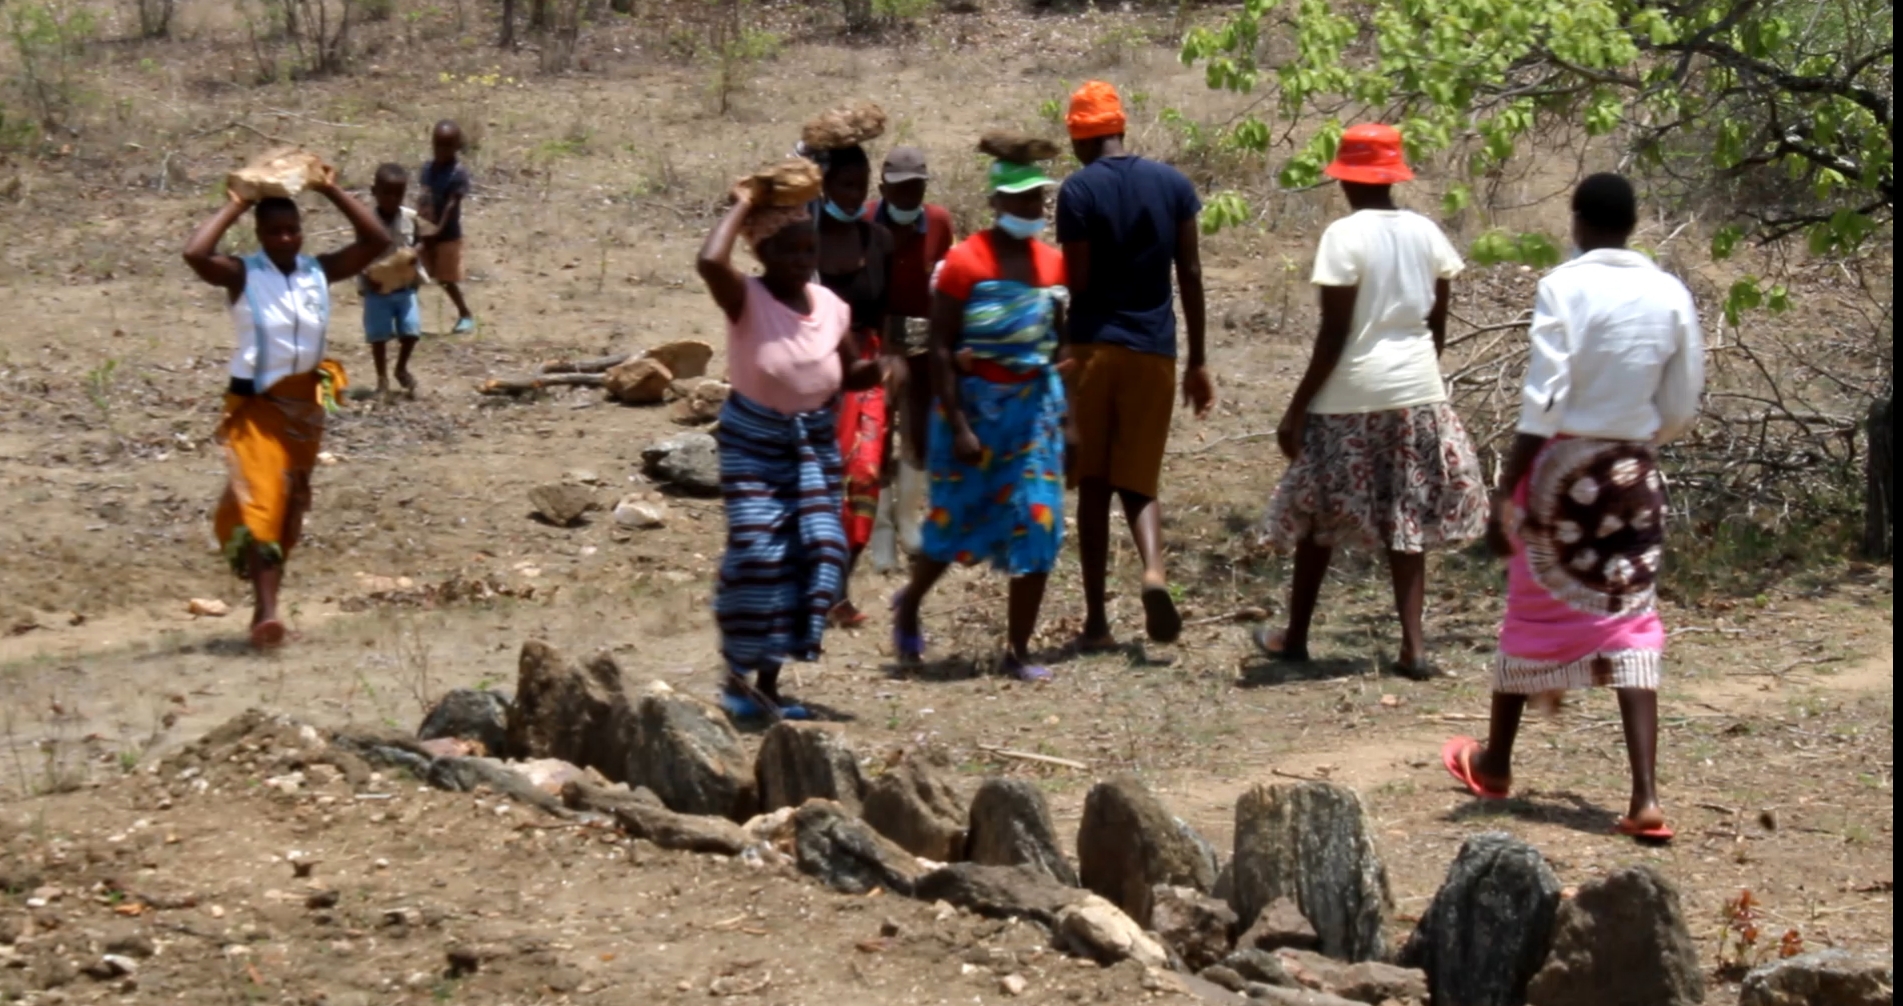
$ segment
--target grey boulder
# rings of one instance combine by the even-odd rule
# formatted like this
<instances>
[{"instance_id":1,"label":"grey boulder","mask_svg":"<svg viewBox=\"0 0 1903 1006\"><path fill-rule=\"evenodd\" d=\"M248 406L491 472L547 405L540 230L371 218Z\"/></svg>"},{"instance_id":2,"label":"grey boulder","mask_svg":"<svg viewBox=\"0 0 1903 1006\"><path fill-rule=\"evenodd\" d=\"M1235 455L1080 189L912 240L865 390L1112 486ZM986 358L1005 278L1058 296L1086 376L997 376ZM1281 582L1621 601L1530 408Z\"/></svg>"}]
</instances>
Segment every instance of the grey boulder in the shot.
<instances>
[{"instance_id":1,"label":"grey boulder","mask_svg":"<svg viewBox=\"0 0 1903 1006\"><path fill-rule=\"evenodd\" d=\"M861 812L864 783L856 756L838 724L781 722L774 725L764 735L756 761L755 774L763 813L786 807L797 807L814 798L834 801L856 816Z\"/></svg>"},{"instance_id":2,"label":"grey boulder","mask_svg":"<svg viewBox=\"0 0 1903 1006\"><path fill-rule=\"evenodd\" d=\"M1291 898L1317 932L1322 953L1344 960L1357 961L1385 958L1388 949L1382 926L1392 903L1387 873L1373 843L1373 828L1360 797L1351 789L1319 781L1254 787L1237 802L1231 903L1243 921L1252 925L1261 911L1280 898Z\"/></svg>"},{"instance_id":3,"label":"grey boulder","mask_svg":"<svg viewBox=\"0 0 1903 1006\"><path fill-rule=\"evenodd\" d=\"M1077 886L1077 874L1058 848L1048 805L1041 791L1033 784L1019 780L991 778L981 784L971 803L966 853L970 861L983 865L1024 865L1043 872L1067 886Z\"/></svg>"},{"instance_id":4,"label":"grey boulder","mask_svg":"<svg viewBox=\"0 0 1903 1006\"><path fill-rule=\"evenodd\" d=\"M1547 957L1560 900L1561 884L1543 857L1534 847L1502 833L1483 833L1464 842L1443 883L1399 955L1399 963L1424 970L1435 1001L1474 1006L1524 1006L1527 986Z\"/></svg>"},{"instance_id":5,"label":"grey boulder","mask_svg":"<svg viewBox=\"0 0 1903 1006\"><path fill-rule=\"evenodd\" d=\"M1750 972L1743 983L1739 1006L1890 1006L1894 999L1892 962L1833 948L1767 963Z\"/></svg>"},{"instance_id":6,"label":"grey boulder","mask_svg":"<svg viewBox=\"0 0 1903 1006\"><path fill-rule=\"evenodd\" d=\"M453 738L477 742L482 745L484 754L499 757L509 757L508 726L510 699L493 691L457 687L446 693L426 715L417 732L418 740Z\"/></svg>"},{"instance_id":7,"label":"grey boulder","mask_svg":"<svg viewBox=\"0 0 1903 1006\"><path fill-rule=\"evenodd\" d=\"M711 497L721 495L718 445L715 437L705 432L694 431L675 434L644 449L642 455L644 473L657 481L669 484L688 494Z\"/></svg>"}]
</instances>

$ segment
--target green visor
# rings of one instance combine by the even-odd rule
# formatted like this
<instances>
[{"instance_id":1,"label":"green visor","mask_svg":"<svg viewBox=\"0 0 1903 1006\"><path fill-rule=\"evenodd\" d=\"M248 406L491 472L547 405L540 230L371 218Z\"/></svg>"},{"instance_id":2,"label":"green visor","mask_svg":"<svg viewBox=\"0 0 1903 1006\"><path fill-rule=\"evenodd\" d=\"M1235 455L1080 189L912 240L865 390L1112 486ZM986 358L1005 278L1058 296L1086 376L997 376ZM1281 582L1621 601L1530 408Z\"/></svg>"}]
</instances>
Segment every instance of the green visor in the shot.
<instances>
[{"instance_id":1,"label":"green visor","mask_svg":"<svg viewBox=\"0 0 1903 1006\"><path fill-rule=\"evenodd\" d=\"M1058 184L1036 165L996 161L989 171L989 186L994 193L1017 194L1038 189L1052 187Z\"/></svg>"}]
</instances>

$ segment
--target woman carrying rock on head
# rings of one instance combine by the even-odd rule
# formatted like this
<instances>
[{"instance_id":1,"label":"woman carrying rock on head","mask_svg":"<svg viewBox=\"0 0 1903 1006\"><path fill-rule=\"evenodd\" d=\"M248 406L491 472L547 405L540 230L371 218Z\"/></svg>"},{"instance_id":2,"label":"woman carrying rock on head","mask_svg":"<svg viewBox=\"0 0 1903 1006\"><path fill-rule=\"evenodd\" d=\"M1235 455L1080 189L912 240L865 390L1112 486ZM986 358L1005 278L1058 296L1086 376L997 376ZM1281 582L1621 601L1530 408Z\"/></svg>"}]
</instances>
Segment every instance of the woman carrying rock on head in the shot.
<instances>
[{"instance_id":1,"label":"woman carrying rock on head","mask_svg":"<svg viewBox=\"0 0 1903 1006\"><path fill-rule=\"evenodd\" d=\"M812 214L802 202L780 206L770 187L743 183L734 190L735 202L706 239L697 257L697 271L728 320L728 365L732 391L720 415L717 437L728 534L713 606L726 665L720 702L736 718L768 717L805 718L808 712L779 693L778 676L785 661L816 659L830 610L841 590L848 549L841 525L841 463L835 423L841 391L878 386L884 374L878 361L863 359L850 329L848 304L813 280L819 250ZM743 235L763 267L759 277L742 275L731 262L734 245Z\"/></svg>"},{"instance_id":2,"label":"woman carrying rock on head","mask_svg":"<svg viewBox=\"0 0 1903 1006\"><path fill-rule=\"evenodd\" d=\"M392 242L375 212L340 189L333 169L322 165L307 186L325 197L344 215L355 235L351 244L315 257L305 254L301 211L293 198L230 189L228 201L191 235L182 257L201 280L222 290L236 333L222 415L215 437L227 460L228 481L212 518L216 538L234 572L251 583L255 594L250 641L258 650L279 647L290 634L277 608L286 561L298 543L312 499L312 483L328 412L334 409L347 384L342 366L326 356L330 285L356 276L383 254ZM259 250L243 257L219 252L221 238L247 211L253 216Z\"/></svg>"},{"instance_id":3,"label":"woman carrying rock on head","mask_svg":"<svg viewBox=\"0 0 1903 1006\"><path fill-rule=\"evenodd\" d=\"M988 137L981 149L997 158L988 177L996 223L952 248L935 278L931 325L935 403L926 450L930 502L911 581L895 600L894 646L901 661L920 660L926 646L920 625L920 603L952 563L987 562L1010 577L1005 671L1028 683L1048 681L1052 672L1033 663L1029 649L1047 582L1062 543L1067 410L1058 368L1064 341L1065 264L1062 254L1036 237L1045 227L1049 193L1056 184L1034 162L1057 154L1054 144L1021 138Z\"/></svg>"},{"instance_id":4,"label":"woman carrying rock on head","mask_svg":"<svg viewBox=\"0 0 1903 1006\"><path fill-rule=\"evenodd\" d=\"M884 114L871 105L826 113L807 125L800 149L823 170L822 192L818 207L818 274L820 282L848 304L852 332L863 361L878 361L887 350L897 353L900 346L886 347L884 336L895 245L889 232L865 213L871 185L870 159L862 144L883 131ZM844 392L839 405L838 434L844 473L843 523L849 553L838 599L830 616L834 626L852 628L867 621L850 599L850 577L870 541L876 519L889 438L886 387L876 386Z\"/></svg>"}]
</instances>

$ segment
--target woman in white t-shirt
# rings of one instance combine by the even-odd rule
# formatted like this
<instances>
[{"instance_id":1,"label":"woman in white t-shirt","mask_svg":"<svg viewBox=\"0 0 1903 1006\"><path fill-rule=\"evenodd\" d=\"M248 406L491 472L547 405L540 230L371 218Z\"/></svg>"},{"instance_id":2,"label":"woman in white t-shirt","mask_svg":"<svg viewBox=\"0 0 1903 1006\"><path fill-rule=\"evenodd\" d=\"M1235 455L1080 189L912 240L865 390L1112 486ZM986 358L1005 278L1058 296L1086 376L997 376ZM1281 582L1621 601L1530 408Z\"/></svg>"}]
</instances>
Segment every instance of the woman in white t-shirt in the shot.
<instances>
[{"instance_id":1,"label":"woman in white t-shirt","mask_svg":"<svg viewBox=\"0 0 1903 1006\"><path fill-rule=\"evenodd\" d=\"M1413 177L1403 158L1400 133L1390 126L1367 124L1347 129L1326 174L1338 180L1353 213L1331 225L1320 240L1312 281L1321 288L1321 324L1311 361L1277 429L1278 444L1291 463L1268 508L1267 538L1295 555L1289 623L1285 631L1259 630L1254 641L1271 659L1307 661L1309 626L1334 547L1343 544L1387 551L1402 635L1394 671L1422 679L1437 673L1425 654L1422 628L1426 548L1475 540L1484 532L1489 505L1474 449L1448 399L1439 366L1452 279L1463 268L1461 258L1434 222L1394 205L1389 186Z\"/></svg>"}]
</instances>

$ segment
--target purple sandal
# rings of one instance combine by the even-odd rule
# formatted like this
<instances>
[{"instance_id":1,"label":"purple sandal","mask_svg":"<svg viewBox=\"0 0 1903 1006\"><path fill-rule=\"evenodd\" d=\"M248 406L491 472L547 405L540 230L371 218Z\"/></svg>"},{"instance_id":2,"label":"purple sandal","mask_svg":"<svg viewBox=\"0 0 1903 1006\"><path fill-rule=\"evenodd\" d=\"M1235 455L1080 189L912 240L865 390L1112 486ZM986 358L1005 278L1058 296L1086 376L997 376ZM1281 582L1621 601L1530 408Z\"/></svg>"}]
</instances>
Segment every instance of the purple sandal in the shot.
<instances>
[{"instance_id":1,"label":"purple sandal","mask_svg":"<svg viewBox=\"0 0 1903 1006\"><path fill-rule=\"evenodd\" d=\"M894 614L892 637L895 654L900 661L906 663L916 663L922 661L926 648L926 640L923 632L908 634L901 629L896 613L906 598L906 592L902 590L893 595L889 606Z\"/></svg>"},{"instance_id":2,"label":"purple sandal","mask_svg":"<svg viewBox=\"0 0 1903 1006\"><path fill-rule=\"evenodd\" d=\"M1007 656L1004 661L1006 670L1020 682L1030 684L1045 684L1054 680L1054 673L1046 666L1021 663L1013 657Z\"/></svg>"}]
</instances>

